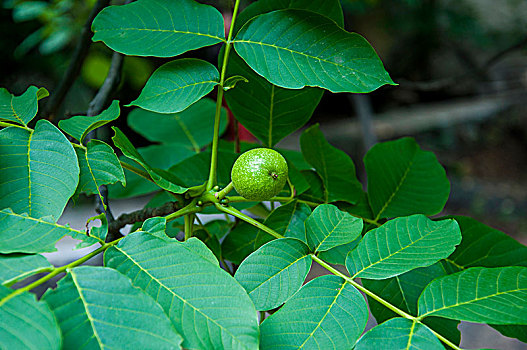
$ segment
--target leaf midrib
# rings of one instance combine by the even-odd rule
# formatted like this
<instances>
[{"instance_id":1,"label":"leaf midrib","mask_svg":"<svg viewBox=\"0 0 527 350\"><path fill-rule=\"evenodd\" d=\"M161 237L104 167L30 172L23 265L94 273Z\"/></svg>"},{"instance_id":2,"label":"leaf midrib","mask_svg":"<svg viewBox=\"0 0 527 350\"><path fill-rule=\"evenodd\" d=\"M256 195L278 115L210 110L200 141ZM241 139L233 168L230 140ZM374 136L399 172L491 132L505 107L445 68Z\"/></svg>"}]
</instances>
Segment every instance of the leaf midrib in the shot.
<instances>
[{"instance_id":1,"label":"leaf midrib","mask_svg":"<svg viewBox=\"0 0 527 350\"><path fill-rule=\"evenodd\" d=\"M95 33L99 32L110 31L121 31L125 30L132 31L136 31L159 32L163 32L177 34L189 34L198 36L202 36L218 40L222 42L226 41L224 38L213 35L201 33L187 31L183 31L163 29L140 28L111 28L107 29L100 29L95 31Z\"/></svg>"}]
</instances>

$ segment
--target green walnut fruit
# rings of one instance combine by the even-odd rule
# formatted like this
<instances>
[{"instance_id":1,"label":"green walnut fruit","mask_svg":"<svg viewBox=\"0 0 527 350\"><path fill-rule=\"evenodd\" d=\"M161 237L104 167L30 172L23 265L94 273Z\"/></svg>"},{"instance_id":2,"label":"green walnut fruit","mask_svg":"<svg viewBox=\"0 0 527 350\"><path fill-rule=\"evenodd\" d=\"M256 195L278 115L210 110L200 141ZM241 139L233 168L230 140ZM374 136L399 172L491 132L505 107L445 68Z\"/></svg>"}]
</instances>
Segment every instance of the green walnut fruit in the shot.
<instances>
[{"instance_id":1,"label":"green walnut fruit","mask_svg":"<svg viewBox=\"0 0 527 350\"><path fill-rule=\"evenodd\" d=\"M257 148L248 151L240 155L234 164L231 173L231 179L237 192L246 199L258 201L265 201L275 196L283 189L287 179L288 173L288 168L287 163L283 156L274 150L266 148Z\"/></svg>"}]
</instances>

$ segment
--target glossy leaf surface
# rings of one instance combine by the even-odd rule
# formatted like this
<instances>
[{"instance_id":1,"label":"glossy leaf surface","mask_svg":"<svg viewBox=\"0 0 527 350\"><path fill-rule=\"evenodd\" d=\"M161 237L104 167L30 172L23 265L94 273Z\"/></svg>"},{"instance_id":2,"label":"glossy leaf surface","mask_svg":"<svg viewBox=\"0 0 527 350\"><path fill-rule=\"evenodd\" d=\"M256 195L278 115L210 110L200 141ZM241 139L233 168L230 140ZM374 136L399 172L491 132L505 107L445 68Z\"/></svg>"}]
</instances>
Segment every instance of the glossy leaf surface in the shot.
<instances>
[{"instance_id":1,"label":"glossy leaf surface","mask_svg":"<svg viewBox=\"0 0 527 350\"><path fill-rule=\"evenodd\" d=\"M162 113L174 113L181 112L210 92L219 82L219 73L213 65L205 61L191 58L172 61L161 66L151 75L142 91L140 95L135 101L131 102L128 106L134 105L153 112Z\"/></svg>"},{"instance_id":2,"label":"glossy leaf surface","mask_svg":"<svg viewBox=\"0 0 527 350\"><path fill-rule=\"evenodd\" d=\"M82 266L70 270L67 276L59 282L57 288L46 293L43 297L55 314L63 335L63 346L67 349L93 348L97 349L112 348L147 348L168 349L179 348L182 338L176 331L161 307L150 296L140 289L134 288L130 280L115 270L103 267Z\"/></svg>"},{"instance_id":3,"label":"glossy leaf surface","mask_svg":"<svg viewBox=\"0 0 527 350\"><path fill-rule=\"evenodd\" d=\"M376 219L417 214L433 215L439 213L443 208L448 198L450 190L450 185L443 168L433 153L421 150L415 140L410 138L403 138L398 140L381 143L372 147L365 156L364 161L368 177L368 195L370 204Z\"/></svg>"},{"instance_id":4,"label":"glossy leaf surface","mask_svg":"<svg viewBox=\"0 0 527 350\"><path fill-rule=\"evenodd\" d=\"M346 266L350 274L354 277L360 277L368 279L383 279L399 275L415 268L428 266L450 255L461 240L461 234L457 222L453 220L446 220L435 222L422 215L407 216L391 220L380 227L368 232L356 248L347 255Z\"/></svg>"},{"instance_id":5,"label":"glossy leaf surface","mask_svg":"<svg viewBox=\"0 0 527 350\"><path fill-rule=\"evenodd\" d=\"M365 328L368 316L366 303L362 295L352 286L337 276L327 275L316 278L305 285L278 311L264 321L261 325L261 349L275 349L279 347L301 349L351 349Z\"/></svg>"},{"instance_id":6,"label":"glossy leaf surface","mask_svg":"<svg viewBox=\"0 0 527 350\"><path fill-rule=\"evenodd\" d=\"M76 155L71 144L61 132L47 120L38 120L34 131L11 127L0 130L0 171L2 175L0 182L0 208L10 208L17 213L27 213L31 216L37 218L51 215L56 220L60 217L70 197L74 194L79 178L79 168Z\"/></svg>"},{"instance_id":7,"label":"glossy leaf surface","mask_svg":"<svg viewBox=\"0 0 527 350\"><path fill-rule=\"evenodd\" d=\"M346 32L330 19L310 11L292 9L276 11L258 16L246 24L238 33L234 41L234 47L239 55L258 73L275 85L286 88L298 89L307 86L317 86L335 92L349 92L364 93L372 91L383 85L393 83L374 50L366 40L358 34Z\"/></svg>"},{"instance_id":8,"label":"glossy leaf surface","mask_svg":"<svg viewBox=\"0 0 527 350\"><path fill-rule=\"evenodd\" d=\"M285 238L272 241L264 245L245 259L238 268L234 277L245 289L251 298L257 310L269 310L279 306L285 302L301 287L310 269L312 260L309 254L309 249L305 243L293 238Z\"/></svg>"},{"instance_id":9,"label":"glossy leaf surface","mask_svg":"<svg viewBox=\"0 0 527 350\"><path fill-rule=\"evenodd\" d=\"M128 55L165 57L172 57L188 51L218 43L224 40L224 23L221 14L211 6L200 4L192 0L139 0L126 5L108 7L99 13L93 22L92 27L94 34L92 41L102 41L113 50Z\"/></svg>"}]
</instances>

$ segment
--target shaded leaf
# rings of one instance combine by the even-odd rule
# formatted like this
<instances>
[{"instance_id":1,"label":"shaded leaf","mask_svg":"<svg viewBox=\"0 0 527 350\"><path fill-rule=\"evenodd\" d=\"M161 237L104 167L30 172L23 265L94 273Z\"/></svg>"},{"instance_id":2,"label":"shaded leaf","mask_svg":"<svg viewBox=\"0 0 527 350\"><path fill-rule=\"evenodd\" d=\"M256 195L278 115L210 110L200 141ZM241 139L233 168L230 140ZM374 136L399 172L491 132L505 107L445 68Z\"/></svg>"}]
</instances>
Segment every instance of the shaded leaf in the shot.
<instances>
[{"instance_id":1,"label":"shaded leaf","mask_svg":"<svg viewBox=\"0 0 527 350\"><path fill-rule=\"evenodd\" d=\"M52 349L57 350L62 348L61 334L55 318L46 303L38 302L33 294L26 292L15 296L11 295L13 290L0 285L0 318L2 322L0 329L0 347L3 349L32 349L36 350L45 349Z\"/></svg>"},{"instance_id":2,"label":"shaded leaf","mask_svg":"<svg viewBox=\"0 0 527 350\"><path fill-rule=\"evenodd\" d=\"M9 91L4 88L0 88L0 121L4 120L14 122L18 124L26 126L36 115L38 110L38 100L49 95L48 91L44 88L38 88L34 86L30 86L21 96L13 96Z\"/></svg>"},{"instance_id":3,"label":"shaded leaf","mask_svg":"<svg viewBox=\"0 0 527 350\"><path fill-rule=\"evenodd\" d=\"M347 213L339 210L336 206L328 204L323 204L316 207L305 223L307 240L310 247L314 252L325 251L335 247L349 243L355 240L361 234L363 226L362 220L354 217Z\"/></svg>"},{"instance_id":4,"label":"shaded leaf","mask_svg":"<svg viewBox=\"0 0 527 350\"><path fill-rule=\"evenodd\" d=\"M51 308L56 316L63 335L64 349L78 349L86 347L99 349L110 348L145 348L168 349L179 348L182 338L176 331L160 306L147 294L138 288L134 288L130 280L115 270L103 267L82 266L72 269L65 278L58 282L57 288L46 293L43 298Z\"/></svg>"},{"instance_id":5,"label":"shaded leaf","mask_svg":"<svg viewBox=\"0 0 527 350\"><path fill-rule=\"evenodd\" d=\"M368 195L370 204L376 219L418 214L433 215L439 213L443 208L448 198L450 190L450 185L443 168L433 153L422 150L413 138L402 138L402 139L377 144L370 149L364 158L365 165L368 176Z\"/></svg>"},{"instance_id":6,"label":"shaded leaf","mask_svg":"<svg viewBox=\"0 0 527 350\"><path fill-rule=\"evenodd\" d=\"M56 220L60 217L69 199L74 193L79 180L79 168L75 152L71 144L61 132L47 120L38 120L34 131L11 127L0 130L0 171L2 175L0 182L0 208L10 208L17 213L27 213L31 216L38 218L51 215Z\"/></svg>"},{"instance_id":7,"label":"shaded leaf","mask_svg":"<svg viewBox=\"0 0 527 350\"><path fill-rule=\"evenodd\" d=\"M305 285L278 311L264 321L260 327L262 344L260 349L275 349L279 347L301 349L351 349L364 330L368 317L366 302L360 292L340 278L333 275L327 275L316 278Z\"/></svg>"},{"instance_id":8,"label":"shaded leaf","mask_svg":"<svg viewBox=\"0 0 527 350\"><path fill-rule=\"evenodd\" d=\"M158 68L149 78L139 97L127 106L134 105L153 112L162 113L174 113L181 112L204 96L211 92L214 87L219 84L219 73L213 65L205 61L192 58L186 58L169 62Z\"/></svg>"},{"instance_id":9,"label":"shaded leaf","mask_svg":"<svg viewBox=\"0 0 527 350\"><path fill-rule=\"evenodd\" d=\"M325 202L344 201L354 204L358 201L362 192L362 186L356 177L355 168L354 164L350 157L342 151L329 144L325 139L317 124L305 130L300 137L300 142L303 155L307 162L313 166L322 179L324 186L324 196Z\"/></svg>"},{"instance_id":10,"label":"shaded leaf","mask_svg":"<svg viewBox=\"0 0 527 350\"><path fill-rule=\"evenodd\" d=\"M79 183L77 187L75 195L78 195L83 192L89 194L97 194L101 199L101 203L104 203L99 188L102 185L106 185L115 183L119 181L126 187L126 179L121 165L116 155L111 147L102 141L94 139L88 143L86 147L77 145L74 147L77 157L80 169L80 174Z\"/></svg>"},{"instance_id":11,"label":"shaded leaf","mask_svg":"<svg viewBox=\"0 0 527 350\"><path fill-rule=\"evenodd\" d=\"M111 6L104 9L99 13L93 22L92 27L94 34L92 41L102 41L113 50L128 55L165 57L172 57L188 51L218 43L224 40L224 24L222 15L212 6L200 4L192 0L139 0L123 6Z\"/></svg>"},{"instance_id":12,"label":"shaded leaf","mask_svg":"<svg viewBox=\"0 0 527 350\"><path fill-rule=\"evenodd\" d=\"M31 275L46 271L47 271L53 267L43 255L34 254L36 255L12 254L4 255L0 253L0 284L9 286Z\"/></svg>"},{"instance_id":13,"label":"shaded leaf","mask_svg":"<svg viewBox=\"0 0 527 350\"><path fill-rule=\"evenodd\" d=\"M527 324L527 305L525 301L527 297L527 268L520 267L488 268L477 267L467 269L455 274L436 279L427 286L418 300L420 317L434 316L479 323L504 324Z\"/></svg>"},{"instance_id":14,"label":"shaded leaf","mask_svg":"<svg viewBox=\"0 0 527 350\"><path fill-rule=\"evenodd\" d=\"M357 248L350 252L346 260L346 266L351 276L369 279L383 279L399 275L416 268L428 266L450 255L461 240L461 234L457 222L451 219L434 222L421 214L394 219L377 228L367 232Z\"/></svg>"},{"instance_id":15,"label":"shaded leaf","mask_svg":"<svg viewBox=\"0 0 527 350\"><path fill-rule=\"evenodd\" d=\"M208 151L199 153L173 166L169 170L172 174L180 180L183 185L189 187L203 184L208 179L210 168L211 153ZM237 158L238 155L232 152L218 151L218 164L217 168L218 184L221 187L225 187L230 181L231 168Z\"/></svg>"},{"instance_id":16,"label":"shaded leaf","mask_svg":"<svg viewBox=\"0 0 527 350\"><path fill-rule=\"evenodd\" d=\"M68 119L59 121L59 127L65 132L82 143L88 133L118 118L120 114L119 100L114 100L109 107L98 115L93 117L87 116L74 116Z\"/></svg>"},{"instance_id":17,"label":"shaded leaf","mask_svg":"<svg viewBox=\"0 0 527 350\"><path fill-rule=\"evenodd\" d=\"M356 239L349 243L332 248L328 250L319 252L318 256L323 260L328 263L333 264L345 265L346 258L349 252L355 248L363 237L359 235Z\"/></svg>"},{"instance_id":18,"label":"shaded leaf","mask_svg":"<svg viewBox=\"0 0 527 350\"><path fill-rule=\"evenodd\" d=\"M234 41L234 47L238 54L258 73L275 85L286 88L298 89L307 86L318 86L334 92L370 92L385 84L394 84L374 50L366 40L358 34L346 32L330 19L310 11L298 10L280 10L258 16L247 23L238 33ZM273 62L272 68L267 62Z\"/></svg>"},{"instance_id":19,"label":"shaded leaf","mask_svg":"<svg viewBox=\"0 0 527 350\"><path fill-rule=\"evenodd\" d=\"M226 91L230 90L236 87L236 85L240 82L248 83L249 81L248 79L243 76L239 75L233 75L235 76L230 76L230 77L226 79L223 85L223 89Z\"/></svg>"},{"instance_id":20,"label":"shaded leaf","mask_svg":"<svg viewBox=\"0 0 527 350\"><path fill-rule=\"evenodd\" d=\"M238 268L234 277L245 289L251 298L257 310L269 310L277 307L284 303L295 293L300 289L309 271L312 261L309 253L309 249L306 244L294 238L284 238L271 241L264 245L245 259Z\"/></svg>"},{"instance_id":21,"label":"shaded leaf","mask_svg":"<svg viewBox=\"0 0 527 350\"><path fill-rule=\"evenodd\" d=\"M86 236L85 232L73 229L67 226L56 224L52 217L44 217L39 219L27 216L27 214L17 214L8 209L4 209L0 211L0 253L4 254L9 253L29 253L50 252L55 251L55 243L65 235L69 235L76 239L81 239L92 244L99 242L94 238Z\"/></svg>"},{"instance_id":22,"label":"shaded leaf","mask_svg":"<svg viewBox=\"0 0 527 350\"><path fill-rule=\"evenodd\" d=\"M312 88L297 90L286 89L273 85L257 74L235 53L230 54L227 73L231 75L241 75L248 78L248 82L237 88L231 89L225 93L225 98L232 112L238 121L242 124L267 147L272 147L282 139L304 125L311 117L323 94L323 90Z\"/></svg>"},{"instance_id":23,"label":"shaded leaf","mask_svg":"<svg viewBox=\"0 0 527 350\"><path fill-rule=\"evenodd\" d=\"M124 155L140 164L148 173L154 182L162 188L167 191L179 194L187 192L187 188L181 187L175 183L176 179L169 178L170 174L161 170L157 170L148 165L143 158L124 134L116 127L112 127L116 135L112 139L115 145L122 151Z\"/></svg>"},{"instance_id":24,"label":"shaded leaf","mask_svg":"<svg viewBox=\"0 0 527 350\"><path fill-rule=\"evenodd\" d=\"M128 124L132 129L152 142L171 143L175 143L186 148L191 149L195 152L199 152L202 148L212 142L214 125L215 103L211 99L206 98L197 102L185 110L179 113L167 114L161 114L147 111L140 109L135 109L128 115ZM227 115L225 109L222 109L220 120L220 135L225 131L227 124Z\"/></svg>"},{"instance_id":25,"label":"shaded leaf","mask_svg":"<svg viewBox=\"0 0 527 350\"><path fill-rule=\"evenodd\" d=\"M379 343L384 348L392 350L421 350L419 349L435 350L444 349L437 337L424 325L402 318L394 318L375 327L363 335L355 347L356 350L374 349L379 347Z\"/></svg>"},{"instance_id":26,"label":"shaded leaf","mask_svg":"<svg viewBox=\"0 0 527 350\"><path fill-rule=\"evenodd\" d=\"M115 268L132 279L134 285L143 289L161 305L177 330L184 337L183 348L199 348L222 347L232 349L252 349L258 347L258 327L256 311L252 303L242 287L226 272L217 265L204 258L187 243L165 241L143 232L135 232L122 239L117 246L109 248L105 254L105 265Z\"/></svg>"},{"instance_id":27,"label":"shaded leaf","mask_svg":"<svg viewBox=\"0 0 527 350\"><path fill-rule=\"evenodd\" d=\"M265 222L274 227L275 231L286 237L290 237L295 238L307 243L304 223L311 213L311 208L305 204L294 200L290 202L282 205L274 210L269 217L269 221Z\"/></svg>"},{"instance_id":28,"label":"shaded leaf","mask_svg":"<svg viewBox=\"0 0 527 350\"><path fill-rule=\"evenodd\" d=\"M315 171L309 170L302 170L301 174L304 178L309 184L310 188L300 195L298 199L310 201L316 203L323 203L326 201L325 196L326 191L323 183L321 178Z\"/></svg>"}]
</instances>

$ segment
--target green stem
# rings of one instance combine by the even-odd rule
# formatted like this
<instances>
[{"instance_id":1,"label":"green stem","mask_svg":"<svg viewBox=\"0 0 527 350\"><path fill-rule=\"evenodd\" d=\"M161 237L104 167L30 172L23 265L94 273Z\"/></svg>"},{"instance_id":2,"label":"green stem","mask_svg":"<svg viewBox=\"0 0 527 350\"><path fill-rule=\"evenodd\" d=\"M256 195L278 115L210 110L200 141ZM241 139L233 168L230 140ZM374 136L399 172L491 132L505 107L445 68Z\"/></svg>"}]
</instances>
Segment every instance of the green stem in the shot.
<instances>
[{"instance_id":1,"label":"green stem","mask_svg":"<svg viewBox=\"0 0 527 350\"><path fill-rule=\"evenodd\" d=\"M28 128L28 127L16 124L9 123L5 122L0 122L0 127L15 127L23 129L30 131L32 131L32 129Z\"/></svg>"},{"instance_id":2,"label":"green stem","mask_svg":"<svg viewBox=\"0 0 527 350\"><path fill-rule=\"evenodd\" d=\"M215 203L216 208L221 211L234 216L256 227L278 239L284 237L270 228L254 219L242 213L236 209L232 207L228 206L224 206L217 203Z\"/></svg>"},{"instance_id":3,"label":"green stem","mask_svg":"<svg viewBox=\"0 0 527 350\"><path fill-rule=\"evenodd\" d=\"M218 192L216 196L218 199L219 200L223 199L226 195L234 189L234 184L233 186L232 180L225 188Z\"/></svg>"},{"instance_id":4,"label":"green stem","mask_svg":"<svg viewBox=\"0 0 527 350\"><path fill-rule=\"evenodd\" d=\"M185 235L184 239L185 241L191 238L192 236L193 226L194 214L188 214L184 216L184 231Z\"/></svg>"},{"instance_id":5,"label":"green stem","mask_svg":"<svg viewBox=\"0 0 527 350\"><path fill-rule=\"evenodd\" d=\"M165 215L165 219L167 220L167 222L188 214L192 214L200 212L203 208L196 205L199 199L195 198L188 205L177 211L173 213L166 216Z\"/></svg>"},{"instance_id":6,"label":"green stem","mask_svg":"<svg viewBox=\"0 0 527 350\"><path fill-rule=\"evenodd\" d=\"M342 278L356 288L364 293L384 306L399 315L414 322L417 322L422 324L420 319L411 315L400 309L383 299L353 280L351 277L347 276L324 261L315 255L311 254L311 258L327 270L336 275ZM442 341L454 349L461 350L460 348L441 335L431 329L427 327L428 328Z\"/></svg>"},{"instance_id":7,"label":"green stem","mask_svg":"<svg viewBox=\"0 0 527 350\"><path fill-rule=\"evenodd\" d=\"M212 146L211 159L209 178L208 178L206 190L209 191L213 188L217 181L217 160L219 140L219 134L221 111L226 73L229 55L232 44L232 35L233 37L234 26L240 4L240 0L236 0L234 7L232 18L224 53L223 61L217 95L214 129Z\"/></svg>"},{"instance_id":8,"label":"green stem","mask_svg":"<svg viewBox=\"0 0 527 350\"><path fill-rule=\"evenodd\" d=\"M32 289L38 286L54 277L59 274L64 272L68 269L78 266L95 256L104 251L108 248L118 243L122 238L117 239L117 240L104 244L99 248L83 257L64 266L57 268L53 269L49 274L26 286L22 288L16 290L12 293L0 300L0 306L1 306L14 297Z\"/></svg>"}]
</instances>

